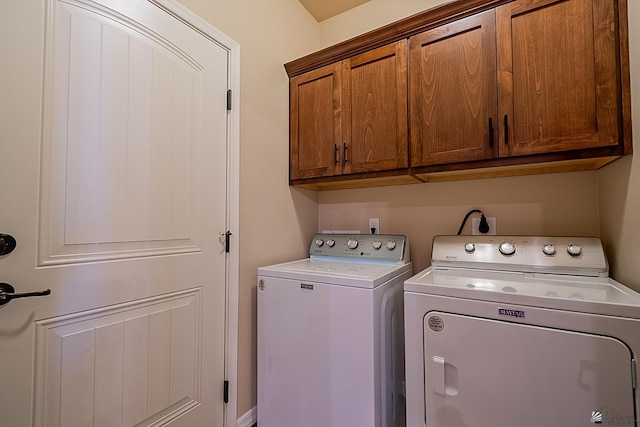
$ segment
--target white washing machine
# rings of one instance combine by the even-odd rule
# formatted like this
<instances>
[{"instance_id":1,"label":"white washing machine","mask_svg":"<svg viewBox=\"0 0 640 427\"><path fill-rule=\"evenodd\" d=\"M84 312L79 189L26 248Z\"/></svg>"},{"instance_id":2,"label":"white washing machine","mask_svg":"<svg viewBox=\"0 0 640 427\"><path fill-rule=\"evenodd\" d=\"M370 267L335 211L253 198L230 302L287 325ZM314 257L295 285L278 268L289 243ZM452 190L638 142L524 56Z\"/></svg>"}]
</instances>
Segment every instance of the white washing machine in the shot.
<instances>
[{"instance_id":1,"label":"white washing machine","mask_svg":"<svg viewBox=\"0 0 640 427\"><path fill-rule=\"evenodd\" d=\"M437 236L433 243L432 266L405 281L406 398L408 427L514 427L574 427L599 425L637 426L639 395L637 388L637 359L640 352L640 294L609 278L607 262L600 241L594 238L500 236Z\"/></svg>"},{"instance_id":2,"label":"white washing machine","mask_svg":"<svg viewBox=\"0 0 640 427\"><path fill-rule=\"evenodd\" d=\"M310 245L310 258L258 268L258 395L257 418L259 427L396 427L404 424L404 399L400 395L404 386L403 297L403 282L413 274L409 256L409 246L404 235L363 235L317 234Z\"/></svg>"}]
</instances>

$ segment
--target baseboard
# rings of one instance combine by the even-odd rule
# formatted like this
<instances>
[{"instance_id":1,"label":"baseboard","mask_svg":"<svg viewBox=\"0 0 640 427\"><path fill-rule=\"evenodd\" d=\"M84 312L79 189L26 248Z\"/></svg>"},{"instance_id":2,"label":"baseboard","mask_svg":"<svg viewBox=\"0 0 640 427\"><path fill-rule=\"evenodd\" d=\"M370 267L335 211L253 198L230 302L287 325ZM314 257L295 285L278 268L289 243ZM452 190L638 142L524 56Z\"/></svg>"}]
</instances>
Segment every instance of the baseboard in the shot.
<instances>
[{"instance_id":1,"label":"baseboard","mask_svg":"<svg viewBox=\"0 0 640 427\"><path fill-rule=\"evenodd\" d=\"M237 420L237 427L252 427L256 425L257 421L257 408L258 407L254 406Z\"/></svg>"}]
</instances>

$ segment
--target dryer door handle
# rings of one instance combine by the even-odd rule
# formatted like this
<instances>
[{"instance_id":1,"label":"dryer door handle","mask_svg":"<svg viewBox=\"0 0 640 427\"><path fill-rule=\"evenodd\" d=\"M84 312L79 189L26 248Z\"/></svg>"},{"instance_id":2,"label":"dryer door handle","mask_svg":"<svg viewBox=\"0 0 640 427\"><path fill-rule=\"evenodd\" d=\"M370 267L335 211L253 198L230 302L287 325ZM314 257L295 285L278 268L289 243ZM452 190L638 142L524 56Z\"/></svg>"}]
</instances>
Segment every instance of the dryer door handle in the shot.
<instances>
[{"instance_id":1,"label":"dryer door handle","mask_svg":"<svg viewBox=\"0 0 640 427\"><path fill-rule=\"evenodd\" d=\"M445 358L438 356L433 356L432 359L432 390L436 393L442 395L446 395L445 370Z\"/></svg>"}]
</instances>

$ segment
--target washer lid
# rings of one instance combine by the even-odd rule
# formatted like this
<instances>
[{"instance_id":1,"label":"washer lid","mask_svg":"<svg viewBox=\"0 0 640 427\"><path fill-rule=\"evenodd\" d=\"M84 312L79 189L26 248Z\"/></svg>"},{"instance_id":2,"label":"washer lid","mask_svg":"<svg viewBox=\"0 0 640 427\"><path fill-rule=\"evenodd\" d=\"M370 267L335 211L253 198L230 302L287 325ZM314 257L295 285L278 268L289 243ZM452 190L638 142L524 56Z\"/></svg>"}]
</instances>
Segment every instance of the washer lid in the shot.
<instances>
[{"instance_id":1,"label":"washer lid","mask_svg":"<svg viewBox=\"0 0 640 427\"><path fill-rule=\"evenodd\" d=\"M462 269L437 268L432 266L405 281L404 292L455 297L459 298L517 304L582 312L636 318L640 318L640 294L609 278L567 276L561 275L533 273L489 271Z\"/></svg>"},{"instance_id":2,"label":"washer lid","mask_svg":"<svg viewBox=\"0 0 640 427\"><path fill-rule=\"evenodd\" d=\"M258 268L258 275L305 281L319 282L329 284L367 288L373 288L403 273L412 271L411 263L398 264L392 261L387 262L381 261L347 260L324 257L320 259L309 258L285 263L262 267Z\"/></svg>"}]
</instances>

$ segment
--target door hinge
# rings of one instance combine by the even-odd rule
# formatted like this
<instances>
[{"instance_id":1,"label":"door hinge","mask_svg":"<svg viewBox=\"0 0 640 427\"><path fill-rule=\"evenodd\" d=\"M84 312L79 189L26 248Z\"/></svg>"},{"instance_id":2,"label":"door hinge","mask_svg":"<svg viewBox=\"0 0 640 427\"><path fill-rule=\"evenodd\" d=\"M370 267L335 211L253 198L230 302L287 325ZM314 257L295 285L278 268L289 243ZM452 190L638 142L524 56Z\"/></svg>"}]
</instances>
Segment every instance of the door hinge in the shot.
<instances>
[{"instance_id":1,"label":"door hinge","mask_svg":"<svg viewBox=\"0 0 640 427\"><path fill-rule=\"evenodd\" d=\"M225 234L225 252L228 253L230 252L230 236L233 234L229 231L227 231L223 234Z\"/></svg>"},{"instance_id":2,"label":"door hinge","mask_svg":"<svg viewBox=\"0 0 640 427\"><path fill-rule=\"evenodd\" d=\"M223 399L224 403L228 403L229 401L229 381L227 380L224 381L223 390Z\"/></svg>"},{"instance_id":3,"label":"door hinge","mask_svg":"<svg viewBox=\"0 0 640 427\"><path fill-rule=\"evenodd\" d=\"M637 360L633 359L631 361L632 384L632 388L635 389L637 388L637 366L636 361Z\"/></svg>"},{"instance_id":4,"label":"door hinge","mask_svg":"<svg viewBox=\"0 0 640 427\"><path fill-rule=\"evenodd\" d=\"M230 89L228 89L227 94L227 109L229 112L232 108L232 90Z\"/></svg>"}]
</instances>

